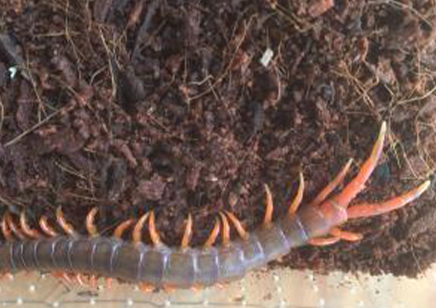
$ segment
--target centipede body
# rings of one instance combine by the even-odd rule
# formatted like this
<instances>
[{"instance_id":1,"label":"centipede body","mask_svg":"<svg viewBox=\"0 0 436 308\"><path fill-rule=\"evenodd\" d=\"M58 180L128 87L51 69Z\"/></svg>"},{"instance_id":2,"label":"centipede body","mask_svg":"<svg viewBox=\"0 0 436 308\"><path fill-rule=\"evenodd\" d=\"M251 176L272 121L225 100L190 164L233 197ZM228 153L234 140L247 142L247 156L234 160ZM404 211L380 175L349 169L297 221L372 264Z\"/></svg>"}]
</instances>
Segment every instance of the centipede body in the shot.
<instances>
[{"instance_id":1,"label":"centipede body","mask_svg":"<svg viewBox=\"0 0 436 308\"><path fill-rule=\"evenodd\" d=\"M92 223L98 210L92 209L87 216L87 229L90 236L79 236L70 224L66 222L60 209L56 213L59 224L68 236L60 235L47 228L45 219L41 227L49 237L45 238L30 230L25 221L25 217L21 215L22 233L14 223L10 214L6 212L2 222L2 232L6 239L0 246L0 274L32 270L69 273L80 273L94 277L116 278L124 281L146 285L156 288L194 288L229 282L240 279L249 271L263 267L269 262L287 254L291 249L305 244L320 245L331 244L341 240L355 241L360 239L361 235L341 230L337 227L351 218L365 217L383 214L404 206L418 198L430 185L429 181L401 195L377 204L361 203L348 208L351 201L365 186L381 155L387 126L383 124L378 138L369 157L363 164L357 175L345 187L341 192L330 198L326 198L344 178L350 166L350 161L329 185L310 203L300 207L304 186L304 180L301 173L299 189L286 215L274 221L272 219L273 202L271 192L266 184L266 210L263 224L250 233L246 232L232 213L220 213L223 227L223 240L221 245L212 246L217 234L214 230L204 247L188 247L193 219L189 216L181 247L169 247L162 242L155 228L153 212L144 214L136 224L133 231L133 242L123 240L120 235L126 227L132 224L132 220L127 220L116 229L113 237L101 237ZM151 244L143 243L141 235L142 227L148 218ZM229 225L226 215L235 226L241 238L230 242ZM12 239L12 232L17 236L18 240Z\"/></svg>"},{"instance_id":2,"label":"centipede body","mask_svg":"<svg viewBox=\"0 0 436 308\"><path fill-rule=\"evenodd\" d=\"M328 231L331 227L326 221L321 212L309 207L304 212L294 216L287 216L268 226L259 228L252 232L247 240L237 240L225 247L215 247L175 249L162 245L154 246L142 244L138 245L115 238L99 237L94 238L61 236L47 239L5 242L0 247L0 272L14 272L35 270L77 272L115 278L134 283L145 283L160 287L171 285L177 288L189 288L196 285L208 286L220 282L228 282L242 278L251 269L261 267L267 263L287 253L291 248L303 245L310 237L318 236Z\"/></svg>"}]
</instances>

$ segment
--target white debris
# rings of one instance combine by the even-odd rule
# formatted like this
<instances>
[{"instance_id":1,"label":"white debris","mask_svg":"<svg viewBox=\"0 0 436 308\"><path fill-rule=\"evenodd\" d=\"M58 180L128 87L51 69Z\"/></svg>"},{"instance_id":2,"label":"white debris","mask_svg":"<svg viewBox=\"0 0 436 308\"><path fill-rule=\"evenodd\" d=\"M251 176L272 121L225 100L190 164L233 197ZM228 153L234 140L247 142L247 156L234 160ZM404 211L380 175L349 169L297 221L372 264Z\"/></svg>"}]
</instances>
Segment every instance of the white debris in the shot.
<instances>
[{"instance_id":1,"label":"white debris","mask_svg":"<svg viewBox=\"0 0 436 308\"><path fill-rule=\"evenodd\" d=\"M15 75L16 77L17 71L18 71L16 67L11 67L8 69L10 76L11 77L9 78L14 79Z\"/></svg>"},{"instance_id":2,"label":"white debris","mask_svg":"<svg viewBox=\"0 0 436 308\"><path fill-rule=\"evenodd\" d=\"M267 48L263 54L260 60L260 63L265 67L267 67L272 59L274 54L273 50L269 48Z\"/></svg>"}]
</instances>

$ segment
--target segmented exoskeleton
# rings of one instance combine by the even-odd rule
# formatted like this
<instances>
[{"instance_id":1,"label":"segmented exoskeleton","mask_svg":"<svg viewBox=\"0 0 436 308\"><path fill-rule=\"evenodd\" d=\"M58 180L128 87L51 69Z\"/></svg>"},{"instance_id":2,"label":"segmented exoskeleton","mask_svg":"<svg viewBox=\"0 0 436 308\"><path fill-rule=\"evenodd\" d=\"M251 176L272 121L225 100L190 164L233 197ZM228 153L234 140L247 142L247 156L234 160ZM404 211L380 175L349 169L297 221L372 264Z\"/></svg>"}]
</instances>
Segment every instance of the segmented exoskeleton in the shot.
<instances>
[{"instance_id":1,"label":"segmented exoskeleton","mask_svg":"<svg viewBox=\"0 0 436 308\"><path fill-rule=\"evenodd\" d=\"M350 202L363 188L381 156L386 132L386 124L383 123L380 133L370 156L364 163L357 175L340 193L328 199L325 199L343 180L351 164L351 159L333 181L310 203L300 208L304 187L304 180L301 174L299 189L289 208L288 214L272 222L273 201L269 188L265 184L266 198L266 211L263 224L249 234L234 215L229 212L220 213L221 222L217 220L210 236L203 247L194 248L188 247L192 231L192 220L190 215L187 221L181 247L167 247L160 239L155 227L155 217L153 212L146 213L136 222L131 219L119 225L111 238L99 236L93 222L97 211L95 207L88 215L87 222L88 236L79 236L65 220L60 207L57 212L57 220L68 236L58 235L47 223L45 218L41 219L40 225L46 237L28 226L23 213L20 218L21 230L8 212L4 217L2 223L2 232L7 240L0 245L0 273L12 273L31 270L85 274L93 278L103 276L140 284L141 289L168 288L195 288L233 281L241 278L249 271L260 267L288 253L291 249L305 244L328 245L342 239L352 241L359 240L361 235L341 230L337 227L351 218L367 217L382 214L404 206L419 197L429 186L429 181L402 195L378 204L361 203L348 208ZM147 245L142 242L141 231L147 219L152 245ZM128 227L134 225L133 242L122 241L121 236ZM240 238L230 242L229 229L229 220L235 226ZM213 245L220 231L224 235L221 245Z\"/></svg>"}]
</instances>

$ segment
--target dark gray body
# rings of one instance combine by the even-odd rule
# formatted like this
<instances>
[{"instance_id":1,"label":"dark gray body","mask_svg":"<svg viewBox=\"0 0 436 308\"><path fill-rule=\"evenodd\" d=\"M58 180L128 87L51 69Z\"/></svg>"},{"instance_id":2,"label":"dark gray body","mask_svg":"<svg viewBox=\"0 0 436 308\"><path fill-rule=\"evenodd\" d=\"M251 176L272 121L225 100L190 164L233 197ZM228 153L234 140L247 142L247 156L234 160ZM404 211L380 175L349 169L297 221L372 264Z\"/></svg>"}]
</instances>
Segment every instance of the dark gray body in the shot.
<instances>
[{"instance_id":1,"label":"dark gray body","mask_svg":"<svg viewBox=\"0 0 436 308\"><path fill-rule=\"evenodd\" d=\"M188 288L199 285L204 286L240 279L250 270L264 266L270 261L288 253L290 249L304 244L311 238L325 234L339 222L327 220L322 211L316 208L307 207L296 216L287 216L275 222L257 229L252 232L247 240L235 240L228 246L221 246L210 248L191 248L183 250L162 245L156 247L142 244L138 245L113 238L102 237L90 238L57 237L48 239L6 242L0 245L0 273L37 270L46 271L76 272L116 278L135 283L141 282L153 285L157 287L170 286L178 288Z\"/></svg>"}]
</instances>

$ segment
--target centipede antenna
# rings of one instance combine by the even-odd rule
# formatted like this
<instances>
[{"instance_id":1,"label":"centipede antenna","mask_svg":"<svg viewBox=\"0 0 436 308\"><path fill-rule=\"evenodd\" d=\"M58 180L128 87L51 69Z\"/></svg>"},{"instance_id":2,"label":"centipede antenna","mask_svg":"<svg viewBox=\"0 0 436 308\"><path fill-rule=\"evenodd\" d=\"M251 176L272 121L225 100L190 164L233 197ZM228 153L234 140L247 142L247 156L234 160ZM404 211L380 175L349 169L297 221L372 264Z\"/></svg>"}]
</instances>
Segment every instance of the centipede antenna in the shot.
<instances>
[{"instance_id":1,"label":"centipede antenna","mask_svg":"<svg viewBox=\"0 0 436 308\"><path fill-rule=\"evenodd\" d=\"M47 236L52 237L58 236L58 234L54 229L54 228L50 226L48 222L48 218L46 216L42 216L39 221L39 225L41 229Z\"/></svg>"},{"instance_id":2,"label":"centipede antenna","mask_svg":"<svg viewBox=\"0 0 436 308\"><path fill-rule=\"evenodd\" d=\"M35 229L30 228L29 224L27 223L27 219L24 211L22 211L20 215L20 224L21 228L25 235L26 235L31 238L36 239L38 239L40 236L39 232Z\"/></svg>"},{"instance_id":3,"label":"centipede antenna","mask_svg":"<svg viewBox=\"0 0 436 308\"><path fill-rule=\"evenodd\" d=\"M237 231L239 235L243 240L247 240L249 237L249 233L245 230L240 221L232 212L226 211L225 212L226 214L229 218L232 224L233 224Z\"/></svg>"},{"instance_id":4,"label":"centipede antenna","mask_svg":"<svg viewBox=\"0 0 436 308\"><path fill-rule=\"evenodd\" d=\"M332 181L309 203L309 206L316 206L322 203L335 188L341 183L342 183L352 164L353 160L351 157L346 164Z\"/></svg>"},{"instance_id":5,"label":"centipede antenna","mask_svg":"<svg viewBox=\"0 0 436 308\"><path fill-rule=\"evenodd\" d=\"M2 220L1 225L2 233L4 237L7 241L9 241L13 240L13 237L10 229L6 220L6 214L4 214Z\"/></svg>"},{"instance_id":6,"label":"centipede antenna","mask_svg":"<svg viewBox=\"0 0 436 308\"><path fill-rule=\"evenodd\" d=\"M216 240L219 234L220 230L220 224L218 219L215 219L214 227L213 228L208 238L204 244L204 247L212 247Z\"/></svg>"},{"instance_id":7,"label":"centipede antenna","mask_svg":"<svg viewBox=\"0 0 436 308\"><path fill-rule=\"evenodd\" d=\"M69 235L76 237L77 235L75 230L73 226L66 221L61 207L58 207L56 211L56 218L58 223L64 231L65 232Z\"/></svg>"},{"instance_id":8,"label":"centipede antenna","mask_svg":"<svg viewBox=\"0 0 436 308\"><path fill-rule=\"evenodd\" d=\"M87 214L86 219L86 227L87 231L90 236L95 237L99 235L97 228L95 225L95 217L98 212L98 208L96 207L95 207L91 209L91 211Z\"/></svg>"},{"instance_id":9,"label":"centipede antenna","mask_svg":"<svg viewBox=\"0 0 436 308\"><path fill-rule=\"evenodd\" d=\"M222 245L224 246L228 246L230 243L230 228L228 220L226 216L221 212L219 214L221 218L222 224Z\"/></svg>"},{"instance_id":10,"label":"centipede antenna","mask_svg":"<svg viewBox=\"0 0 436 308\"><path fill-rule=\"evenodd\" d=\"M6 221L10 229L19 239L24 240L26 239L25 235L19 229L13 220L13 219L9 212L8 212L4 215L6 215Z\"/></svg>"},{"instance_id":11,"label":"centipede antenna","mask_svg":"<svg viewBox=\"0 0 436 308\"><path fill-rule=\"evenodd\" d=\"M149 216L150 215L149 212L147 212L141 217L135 225L134 227L133 234L133 240L135 244L142 242L142 230L145 222Z\"/></svg>"},{"instance_id":12,"label":"centipede antenna","mask_svg":"<svg viewBox=\"0 0 436 308\"><path fill-rule=\"evenodd\" d=\"M184 249L188 247L192 236L192 228L193 222L191 213L190 215L189 213L185 228L183 236L181 243L181 248Z\"/></svg>"},{"instance_id":13,"label":"centipede antenna","mask_svg":"<svg viewBox=\"0 0 436 308\"><path fill-rule=\"evenodd\" d=\"M265 213L263 223L265 225L269 224L272 220L273 210L273 201L272 194L267 184L264 184L265 194Z\"/></svg>"},{"instance_id":14,"label":"centipede antenna","mask_svg":"<svg viewBox=\"0 0 436 308\"><path fill-rule=\"evenodd\" d=\"M128 219L118 225L114 231L113 236L114 237L120 239L121 239L125 231L126 230L131 226L132 226L135 221L134 219Z\"/></svg>"},{"instance_id":15,"label":"centipede antenna","mask_svg":"<svg viewBox=\"0 0 436 308\"><path fill-rule=\"evenodd\" d=\"M151 211L149 222L149 228L150 238L152 242L155 246L157 246L161 244L161 242L160 238L156 229L155 222L155 216L154 211Z\"/></svg>"},{"instance_id":16,"label":"centipede antenna","mask_svg":"<svg viewBox=\"0 0 436 308\"><path fill-rule=\"evenodd\" d=\"M303 173L301 172L300 171L299 178L299 185L296 196L294 198L289 208L288 213L290 215L292 215L296 213L301 203L303 197L305 185Z\"/></svg>"}]
</instances>

